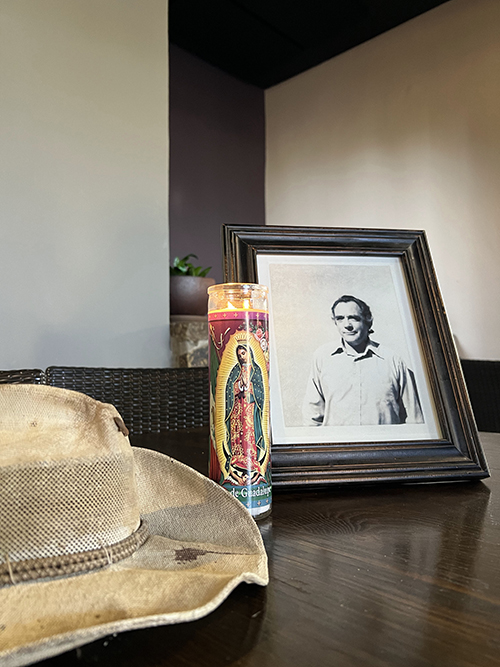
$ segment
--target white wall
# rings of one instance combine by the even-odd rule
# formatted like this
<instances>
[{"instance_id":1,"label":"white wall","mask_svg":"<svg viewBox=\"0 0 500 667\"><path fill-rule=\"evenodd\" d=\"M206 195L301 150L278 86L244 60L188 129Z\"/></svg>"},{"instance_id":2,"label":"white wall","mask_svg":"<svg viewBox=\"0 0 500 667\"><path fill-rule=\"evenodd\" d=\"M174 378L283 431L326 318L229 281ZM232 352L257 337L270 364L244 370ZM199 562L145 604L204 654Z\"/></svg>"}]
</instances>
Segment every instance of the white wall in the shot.
<instances>
[{"instance_id":1,"label":"white wall","mask_svg":"<svg viewBox=\"0 0 500 667\"><path fill-rule=\"evenodd\" d=\"M168 73L166 0L0 0L0 369L44 367L48 365L161 366L168 362L168 324L167 111Z\"/></svg>"},{"instance_id":2,"label":"white wall","mask_svg":"<svg viewBox=\"0 0 500 667\"><path fill-rule=\"evenodd\" d=\"M267 173L266 177L267 225L347 226L426 229L448 314L462 358L500 359L500 311L497 291L500 285L500 2L496 0L453 0L383 35L267 91L266 96L267 142Z\"/></svg>"}]
</instances>

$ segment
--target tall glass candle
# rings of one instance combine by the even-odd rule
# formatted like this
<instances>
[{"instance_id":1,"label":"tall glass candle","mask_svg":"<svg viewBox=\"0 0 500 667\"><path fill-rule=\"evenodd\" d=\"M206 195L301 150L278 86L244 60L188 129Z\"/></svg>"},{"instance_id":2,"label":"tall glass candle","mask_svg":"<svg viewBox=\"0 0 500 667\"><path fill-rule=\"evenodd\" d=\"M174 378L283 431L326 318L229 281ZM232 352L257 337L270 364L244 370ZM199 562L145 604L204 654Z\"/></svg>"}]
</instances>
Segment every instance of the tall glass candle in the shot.
<instances>
[{"instance_id":1,"label":"tall glass candle","mask_svg":"<svg viewBox=\"0 0 500 667\"><path fill-rule=\"evenodd\" d=\"M269 341L267 287L255 284L229 283L209 287L208 316L209 342L210 404L210 452L209 475L241 501L255 519L263 518L270 513L272 500L270 454L269 373Z\"/></svg>"}]
</instances>

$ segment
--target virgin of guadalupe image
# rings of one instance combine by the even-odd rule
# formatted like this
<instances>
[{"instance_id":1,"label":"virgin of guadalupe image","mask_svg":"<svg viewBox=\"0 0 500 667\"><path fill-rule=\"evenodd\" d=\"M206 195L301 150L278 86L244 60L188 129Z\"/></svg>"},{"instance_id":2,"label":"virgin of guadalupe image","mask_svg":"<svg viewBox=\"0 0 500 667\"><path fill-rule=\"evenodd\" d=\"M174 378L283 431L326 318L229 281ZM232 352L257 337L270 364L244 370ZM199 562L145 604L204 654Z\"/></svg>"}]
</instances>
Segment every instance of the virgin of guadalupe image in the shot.
<instances>
[{"instance_id":1,"label":"virgin of guadalupe image","mask_svg":"<svg viewBox=\"0 0 500 667\"><path fill-rule=\"evenodd\" d=\"M257 484L265 481L265 475L269 454L265 436L264 402L265 390L262 370L256 362L251 348L239 343L236 348L237 362L230 371L225 388L225 434L223 446L223 474L230 483L237 485Z\"/></svg>"}]
</instances>

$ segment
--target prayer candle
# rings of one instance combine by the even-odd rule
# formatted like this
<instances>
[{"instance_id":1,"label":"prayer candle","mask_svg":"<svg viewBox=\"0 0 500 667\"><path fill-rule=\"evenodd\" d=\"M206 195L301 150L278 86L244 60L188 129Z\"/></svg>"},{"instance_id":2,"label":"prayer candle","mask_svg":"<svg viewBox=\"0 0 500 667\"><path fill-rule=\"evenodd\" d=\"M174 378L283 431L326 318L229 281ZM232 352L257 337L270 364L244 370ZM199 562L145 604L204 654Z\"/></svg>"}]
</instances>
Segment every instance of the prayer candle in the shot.
<instances>
[{"instance_id":1,"label":"prayer candle","mask_svg":"<svg viewBox=\"0 0 500 667\"><path fill-rule=\"evenodd\" d=\"M209 297L208 306L210 395L210 432L209 477L224 487L246 507L255 519L262 519L270 513L272 500L270 452L269 375L269 341L267 287L255 284L230 283L211 286L208 290Z\"/></svg>"}]
</instances>

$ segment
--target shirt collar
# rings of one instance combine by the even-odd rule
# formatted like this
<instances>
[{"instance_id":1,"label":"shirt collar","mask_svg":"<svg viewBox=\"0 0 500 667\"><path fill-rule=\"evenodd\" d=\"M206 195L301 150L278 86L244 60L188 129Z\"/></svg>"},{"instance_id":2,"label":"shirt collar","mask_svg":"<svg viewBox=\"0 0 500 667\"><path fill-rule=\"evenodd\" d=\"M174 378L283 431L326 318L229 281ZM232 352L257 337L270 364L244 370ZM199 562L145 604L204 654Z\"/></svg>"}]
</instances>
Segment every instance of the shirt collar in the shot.
<instances>
[{"instance_id":1,"label":"shirt collar","mask_svg":"<svg viewBox=\"0 0 500 667\"><path fill-rule=\"evenodd\" d=\"M358 354L350 350L348 351L344 344L344 341L342 340L340 345L333 351L331 356L343 353L352 358L356 360L365 358L370 357L374 355L384 360L384 356L380 347L381 347L379 343L368 339L367 345L363 353Z\"/></svg>"}]
</instances>

